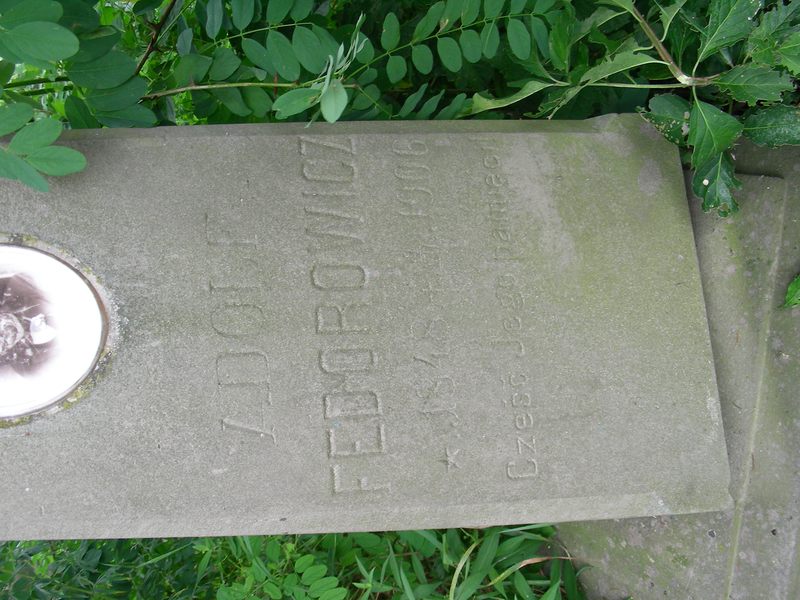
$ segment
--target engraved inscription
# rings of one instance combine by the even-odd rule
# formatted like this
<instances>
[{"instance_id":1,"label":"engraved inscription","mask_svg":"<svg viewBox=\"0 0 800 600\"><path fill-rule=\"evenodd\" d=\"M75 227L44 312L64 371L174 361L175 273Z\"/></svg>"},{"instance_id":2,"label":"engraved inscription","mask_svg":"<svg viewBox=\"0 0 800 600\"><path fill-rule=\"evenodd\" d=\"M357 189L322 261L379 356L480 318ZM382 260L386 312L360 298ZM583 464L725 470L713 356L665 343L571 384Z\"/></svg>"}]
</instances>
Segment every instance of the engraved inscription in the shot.
<instances>
[{"instance_id":1,"label":"engraved inscription","mask_svg":"<svg viewBox=\"0 0 800 600\"><path fill-rule=\"evenodd\" d=\"M319 399L327 438L332 494L384 492L390 489L390 483L372 475L369 470L387 455L388 435L381 402L381 395L374 383L374 374L380 367L380 353L374 345L376 307L373 300L368 262L369 238L364 202L357 193L358 175L355 146L351 138L309 138L301 136L298 143L301 162L303 216L309 257L308 284L313 303L312 318L319 338L318 367L325 391Z\"/></svg>"},{"instance_id":2,"label":"engraved inscription","mask_svg":"<svg viewBox=\"0 0 800 600\"><path fill-rule=\"evenodd\" d=\"M516 273L522 261L520 250L524 233L514 233L509 181L503 171L498 149L493 141L486 138L470 138L481 150L485 205L489 237L489 260L496 274L493 288L498 316L493 335L486 343L492 352L506 357L512 362L522 362L526 354L524 334L527 328L526 320L531 318L532 312L526 305L526 300L520 276ZM504 392L502 398L511 433L506 443L509 448L509 456L505 462L505 475L510 480L526 480L537 477L539 470L539 458L537 454L532 386L529 373L522 369L508 373L501 378Z\"/></svg>"},{"instance_id":3,"label":"engraved inscription","mask_svg":"<svg viewBox=\"0 0 800 600\"><path fill-rule=\"evenodd\" d=\"M427 163L430 151L426 140L402 138L394 141L391 151L396 161L394 171L394 210L398 218L411 219L418 238L403 251L402 258L406 269L413 277L422 297L417 304L416 315L409 331L413 344L409 358L412 367L411 398L419 414L423 415L440 440L458 443L460 421L457 384L454 373L451 324L441 308L446 304L446 298L442 291L448 287L445 278L451 276L445 264L447 254L460 245L442 240L443 234L437 223L439 219L434 192L434 175ZM444 462L447 472L460 468L458 460L459 450L446 445Z\"/></svg>"},{"instance_id":4,"label":"engraved inscription","mask_svg":"<svg viewBox=\"0 0 800 600\"><path fill-rule=\"evenodd\" d=\"M503 402L512 419L513 427L513 443L512 458L508 459L506 465L506 474L509 479L516 480L537 477L539 469L534 428L535 424L532 409L533 402L530 387L530 379L526 373L511 373L502 378L504 390Z\"/></svg>"},{"instance_id":5,"label":"engraved inscription","mask_svg":"<svg viewBox=\"0 0 800 600\"><path fill-rule=\"evenodd\" d=\"M270 424L270 408L272 404L269 356L256 344L266 330L266 278L256 258L259 248L253 207L242 201L220 204L205 215L206 242L209 248L210 263L208 271L207 289L210 296L208 318L211 329L218 335L220 349L211 366L216 390L215 399L221 415L219 422L223 431L229 434L268 441L273 445L277 444L276 428Z\"/></svg>"}]
</instances>

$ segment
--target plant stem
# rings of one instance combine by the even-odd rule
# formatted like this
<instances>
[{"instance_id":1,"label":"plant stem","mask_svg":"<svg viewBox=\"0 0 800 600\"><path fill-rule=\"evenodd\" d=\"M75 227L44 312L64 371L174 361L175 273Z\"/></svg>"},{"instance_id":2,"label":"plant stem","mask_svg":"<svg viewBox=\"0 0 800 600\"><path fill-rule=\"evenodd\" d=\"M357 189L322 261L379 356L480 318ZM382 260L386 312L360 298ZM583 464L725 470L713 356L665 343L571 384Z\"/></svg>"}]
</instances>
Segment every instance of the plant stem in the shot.
<instances>
[{"instance_id":1,"label":"plant stem","mask_svg":"<svg viewBox=\"0 0 800 600\"><path fill-rule=\"evenodd\" d=\"M63 92L72 90L74 87L71 83L66 85L60 90L56 90L52 88L47 87L29 90L25 90L20 93L25 96L37 96L51 93L55 93L59 91Z\"/></svg>"},{"instance_id":2,"label":"plant stem","mask_svg":"<svg viewBox=\"0 0 800 600\"><path fill-rule=\"evenodd\" d=\"M274 88L297 88L310 87L307 85L302 85L295 83L261 82L229 82L225 83L190 85L181 87L152 93L144 96L143 99L150 100L186 92L228 88L249 87ZM343 87L357 89L361 87L356 84L345 84Z\"/></svg>"},{"instance_id":3,"label":"plant stem","mask_svg":"<svg viewBox=\"0 0 800 600\"><path fill-rule=\"evenodd\" d=\"M54 79L43 77L34 79L11 81L4 86L6 89L20 87L31 85L66 82L71 80L67 77L57 77Z\"/></svg>"},{"instance_id":4,"label":"plant stem","mask_svg":"<svg viewBox=\"0 0 800 600\"><path fill-rule=\"evenodd\" d=\"M690 84L681 83L665 84L649 84L627 83L601 82L585 84L586 87L605 87L624 88L647 89L670 89L687 87L691 87Z\"/></svg>"},{"instance_id":5,"label":"plant stem","mask_svg":"<svg viewBox=\"0 0 800 600\"><path fill-rule=\"evenodd\" d=\"M168 20L170 13L176 4L178 0L170 0L170 2L164 10L158 23L153 30L150 41L144 54L141 58L133 74L137 76L156 47L160 33L162 29Z\"/></svg>"},{"instance_id":6,"label":"plant stem","mask_svg":"<svg viewBox=\"0 0 800 600\"><path fill-rule=\"evenodd\" d=\"M641 12L631 2L632 14L644 32L663 61L667 63L670 70L675 78L684 86L702 86L710 84L717 76L705 77L694 77L685 74L656 34Z\"/></svg>"}]
</instances>

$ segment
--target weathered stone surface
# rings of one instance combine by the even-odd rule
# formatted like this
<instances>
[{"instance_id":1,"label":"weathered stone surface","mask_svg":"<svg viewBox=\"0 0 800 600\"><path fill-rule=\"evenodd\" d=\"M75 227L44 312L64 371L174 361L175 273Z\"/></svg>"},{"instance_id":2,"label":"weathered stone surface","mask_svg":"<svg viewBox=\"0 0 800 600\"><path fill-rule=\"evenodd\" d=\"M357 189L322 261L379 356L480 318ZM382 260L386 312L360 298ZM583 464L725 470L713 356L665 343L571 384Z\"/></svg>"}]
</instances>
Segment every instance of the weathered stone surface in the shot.
<instances>
[{"instance_id":1,"label":"weathered stone surface","mask_svg":"<svg viewBox=\"0 0 800 600\"><path fill-rule=\"evenodd\" d=\"M114 304L119 323L110 362L73 408L1 431L0 536L8 538L147 536L387 529L569 520L712 510L729 505L728 473L707 324L682 177L675 151L634 115L582 123L360 124L172 129L85 133L71 139L90 156L87 172L56 183L51 195L39 195L7 183L0 188L3 230L35 236L70 253L94 272Z\"/></svg>"},{"instance_id":2,"label":"weathered stone surface","mask_svg":"<svg viewBox=\"0 0 800 600\"><path fill-rule=\"evenodd\" d=\"M792 600L800 597L800 565L797 546L800 521L800 404L797 400L800 381L800 311L781 308L786 285L800 270L800 153L797 149L769 151L746 146L737 151L737 167L750 174L742 177L744 188L741 214L726 220L695 210L694 219L722 405L722 413L731 465L731 491L736 507L721 513L560 526L561 535L572 553L596 567L585 572L585 581L595 598L615 600L632 596L644 600L668 597L692 600Z\"/></svg>"}]
</instances>

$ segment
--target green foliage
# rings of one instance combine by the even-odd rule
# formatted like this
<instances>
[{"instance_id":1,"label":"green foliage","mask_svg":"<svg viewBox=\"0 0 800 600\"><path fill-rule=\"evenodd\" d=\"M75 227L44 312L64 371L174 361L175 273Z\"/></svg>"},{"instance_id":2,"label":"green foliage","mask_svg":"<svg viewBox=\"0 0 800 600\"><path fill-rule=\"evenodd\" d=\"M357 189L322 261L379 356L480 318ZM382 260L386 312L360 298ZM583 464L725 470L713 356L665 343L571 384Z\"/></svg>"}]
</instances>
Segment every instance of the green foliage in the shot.
<instances>
[{"instance_id":1,"label":"green foliage","mask_svg":"<svg viewBox=\"0 0 800 600\"><path fill-rule=\"evenodd\" d=\"M671 4L628 0L470 0L374 2L355 0L328 3L312 0L146 0L115 5L87 0L9 0L0 6L0 55L10 67L3 96L8 106L24 103L73 127L305 120L502 117L582 118L609 112L640 109L644 117L685 150L687 161L696 169L704 169L720 154L726 154L742 133L759 144L796 143L798 93L796 83L800 61L800 0L679 0ZM704 206L724 213L737 209L729 184L704 189ZM688 120L676 113L679 102L687 104ZM715 180L733 182L733 171Z\"/></svg>"},{"instance_id":2,"label":"green foliage","mask_svg":"<svg viewBox=\"0 0 800 600\"><path fill-rule=\"evenodd\" d=\"M47 542L7 542L0 545L0 597L41 599L80 598L147 598L241 600L267 599L334 600L386 597L427 600L467 600L472 598L566 600L583 600L574 567L569 559L551 558L553 529L545 525L480 530L412 531L380 534L364 533L326 535L153 540L116 540Z\"/></svg>"},{"instance_id":3,"label":"green foliage","mask_svg":"<svg viewBox=\"0 0 800 600\"><path fill-rule=\"evenodd\" d=\"M785 307L795 307L800 306L800 275L798 275L790 284L788 287L785 299Z\"/></svg>"},{"instance_id":4,"label":"green foliage","mask_svg":"<svg viewBox=\"0 0 800 600\"><path fill-rule=\"evenodd\" d=\"M141 0L135 3L98 3L94 0L6 0L0 3L0 83L5 107L30 106L33 119L55 118L69 127L148 127L153 125L308 120L491 118L584 118L600 114L636 110L681 149L686 162L695 169L696 189L705 209L727 214L737 211L735 168L731 150L742 135L758 144L777 146L799 142L800 0L677 0L669 4L652 0L467 0L371 2L364 0ZM69 172L78 165L71 153L49 151L37 157L8 149L0 158L2 174L44 189L40 173ZM50 163L56 156L65 162L60 169ZM5 133L13 133L30 121L30 117Z\"/></svg>"}]
</instances>

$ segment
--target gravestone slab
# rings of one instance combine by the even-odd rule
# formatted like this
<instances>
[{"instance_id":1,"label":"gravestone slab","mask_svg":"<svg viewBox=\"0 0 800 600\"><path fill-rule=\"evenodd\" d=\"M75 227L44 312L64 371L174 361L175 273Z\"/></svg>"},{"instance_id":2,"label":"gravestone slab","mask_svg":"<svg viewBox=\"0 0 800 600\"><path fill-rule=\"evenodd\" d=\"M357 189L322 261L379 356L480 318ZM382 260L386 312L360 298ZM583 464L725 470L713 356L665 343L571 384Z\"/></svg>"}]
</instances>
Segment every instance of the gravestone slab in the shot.
<instances>
[{"instance_id":1,"label":"gravestone slab","mask_svg":"<svg viewBox=\"0 0 800 600\"><path fill-rule=\"evenodd\" d=\"M577 123L371 123L224 127L82 132L67 141L89 155L88 171L54 183L51 194L37 194L10 182L0 185L1 230L59 249L98 283L110 316L109 345L99 369L68 406L1 431L0 538L173 536L425 528L589 519L715 510L729 506L728 470L708 328L677 152L634 115Z\"/></svg>"},{"instance_id":2,"label":"gravestone slab","mask_svg":"<svg viewBox=\"0 0 800 600\"><path fill-rule=\"evenodd\" d=\"M798 475L800 448L800 405L797 400L800 377L800 310L781 308L787 284L800 270L800 155L798 149L765 150L746 145L737 150L737 168L743 171L742 209L738 215L724 220L693 209L697 241L718 376L723 419L731 465L731 493L736 505L721 513L595 523L566 524L559 527L562 539L576 557L595 566L583 573L592 598L619 600L632 596L644 600L668 597L692 600L793 600L800 597L800 562L798 558L798 535L800 528L800 479Z\"/></svg>"}]
</instances>

